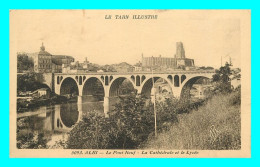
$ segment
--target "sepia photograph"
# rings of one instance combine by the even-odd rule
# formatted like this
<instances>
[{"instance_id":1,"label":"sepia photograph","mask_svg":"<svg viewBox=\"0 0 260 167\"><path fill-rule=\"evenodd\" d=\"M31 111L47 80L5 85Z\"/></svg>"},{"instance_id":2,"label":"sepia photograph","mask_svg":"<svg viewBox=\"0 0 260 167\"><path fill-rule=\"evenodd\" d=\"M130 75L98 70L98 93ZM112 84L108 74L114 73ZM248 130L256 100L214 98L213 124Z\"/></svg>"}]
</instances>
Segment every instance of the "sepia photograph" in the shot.
<instances>
[{"instance_id":1,"label":"sepia photograph","mask_svg":"<svg viewBox=\"0 0 260 167\"><path fill-rule=\"evenodd\" d=\"M92 157L135 158L214 157L251 157L251 21L251 10L86 10L10 10L10 126L10 157Z\"/></svg>"}]
</instances>

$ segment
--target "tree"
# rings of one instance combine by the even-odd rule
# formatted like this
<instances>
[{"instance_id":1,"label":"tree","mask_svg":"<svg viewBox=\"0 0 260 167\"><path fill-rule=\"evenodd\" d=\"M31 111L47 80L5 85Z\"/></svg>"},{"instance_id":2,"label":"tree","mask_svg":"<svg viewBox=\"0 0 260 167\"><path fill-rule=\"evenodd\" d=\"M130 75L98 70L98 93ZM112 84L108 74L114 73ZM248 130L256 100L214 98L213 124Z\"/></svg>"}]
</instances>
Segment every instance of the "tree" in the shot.
<instances>
[{"instance_id":1,"label":"tree","mask_svg":"<svg viewBox=\"0 0 260 167\"><path fill-rule=\"evenodd\" d=\"M226 62L225 66L219 68L221 69L217 70L216 69L216 74L213 75L213 82L214 82L216 86L214 91L216 92L227 93L231 92L232 89L231 88L230 80L229 76L231 75L230 65L227 63Z\"/></svg>"},{"instance_id":2,"label":"tree","mask_svg":"<svg viewBox=\"0 0 260 167\"><path fill-rule=\"evenodd\" d=\"M152 132L153 134L154 126L154 116L153 111L151 105L146 106L145 102L146 100L145 98L141 96L136 96L134 93L129 96L121 98L120 99L120 103L117 103L114 110L113 110L109 113L110 115L111 120L112 120L117 123L118 129L122 134L125 134L121 144L123 148L134 148L138 147L141 143L145 141Z\"/></svg>"},{"instance_id":3,"label":"tree","mask_svg":"<svg viewBox=\"0 0 260 167\"><path fill-rule=\"evenodd\" d=\"M17 78L17 91L32 91L36 90L40 88L48 88L48 86L42 83L44 79L43 80L43 75L39 73L40 74L34 73L26 73L28 74L18 75Z\"/></svg>"},{"instance_id":4,"label":"tree","mask_svg":"<svg viewBox=\"0 0 260 167\"><path fill-rule=\"evenodd\" d=\"M18 72L28 71L29 69L29 71L33 71L33 64L34 66L33 60L29 58L27 54L23 53L18 53L17 56L17 68Z\"/></svg>"},{"instance_id":5,"label":"tree","mask_svg":"<svg viewBox=\"0 0 260 167\"><path fill-rule=\"evenodd\" d=\"M180 111L180 101L174 98L168 98L163 102L156 102L156 106L157 120L157 127L158 131L165 130L166 130L171 126L168 126L172 124L178 122L177 115L179 109Z\"/></svg>"}]
</instances>

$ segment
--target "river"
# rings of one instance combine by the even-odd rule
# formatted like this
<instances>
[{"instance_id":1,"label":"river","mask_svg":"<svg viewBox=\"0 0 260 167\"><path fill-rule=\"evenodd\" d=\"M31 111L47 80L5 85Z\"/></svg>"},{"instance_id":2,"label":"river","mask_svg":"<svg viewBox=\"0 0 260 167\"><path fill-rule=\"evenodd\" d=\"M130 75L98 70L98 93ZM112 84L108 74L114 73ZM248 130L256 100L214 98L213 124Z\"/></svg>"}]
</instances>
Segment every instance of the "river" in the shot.
<instances>
[{"instance_id":1,"label":"river","mask_svg":"<svg viewBox=\"0 0 260 167\"><path fill-rule=\"evenodd\" d=\"M39 108L31 110L25 113L18 114L17 122L17 126L19 130L17 132L17 136L28 136L29 133L36 134L43 134L45 139L47 140L47 146L51 147L58 141L66 138L68 132L72 129L75 124L81 120L84 115L90 112L94 112L103 114L103 102L84 102L81 104L75 103L68 103L49 106L43 106Z\"/></svg>"}]
</instances>

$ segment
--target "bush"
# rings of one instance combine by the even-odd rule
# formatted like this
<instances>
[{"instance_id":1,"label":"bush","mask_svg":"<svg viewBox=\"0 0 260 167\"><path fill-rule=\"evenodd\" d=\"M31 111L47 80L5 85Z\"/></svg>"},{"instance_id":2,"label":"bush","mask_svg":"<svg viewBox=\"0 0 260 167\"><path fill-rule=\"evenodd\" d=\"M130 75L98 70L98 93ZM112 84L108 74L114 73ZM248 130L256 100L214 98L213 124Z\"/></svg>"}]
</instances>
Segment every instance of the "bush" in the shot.
<instances>
[{"instance_id":1,"label":"bush","mask_svg":"<svg viewBox=\"0 0 260 167\"><path fill-rule=\"evenodd\" d=\"M29 132L31 133L20 135L18 135L17 140L17 148L20 149L40 149L47 148L47 138L46 140L43 133L33 133Z\"/></svg>"},{"instance_id":2,"label":"bush","mask_svg":"<svg viewBox=\"0 0 260 167\"><path fill-rule=\"evenodd\" d=\"M147 99L143 97L132 94L132 95L124 97L120 97L120 102L115 105L115 109L109 113L110 117L106 118L93 112L76 125L69 133L69 137L66 144L66 148L75 149L133 149L141 147L151 136L154 136L154 115L153 106L151 102L146 103ZM167 99L165 103L158 103L156 108L157 112L157 127L158 131L168 130L167 129L172 123L177 122L176 110L173 104L178 102L171 99Z\"/></svg>"},{"instance_id":3,"label":"bush","mask_svg":"<svg viewBox=\"0 0 260 167\"><path fill-rule=\"evenodd\" d=\"M110 135L116 135L113 130L114 128L113 129L114 126L112 122L110 122L103 117L98 116L94 114L89 114L89 116L88 117L83 119L83 121L79 122L69 133L69 137L67 143L66 142L67 148L74 149L102 149L109 148L109 146L112 141L111 138L113 137Z\"/></svg>"},{"instance_id":4,"label":"bush","mask_svg":"<svg viewBox=\"0 0 260 167\"><path fill-rule=\"evenodd\" d=\"M29 125L30 126L29 122L30 122L29 117L25 117L25 118L18 119L17 124L17 148L20 149L39 149L48 148L47 144L47 140L44 133L40 131L34 131L28 130Z\"/></svg>"},{"instance_id":5,"label":"bush","mask_svg":"<svg viewBox=\"0 0 260 167\"><path fill-rule=\"evenodd\" d=\"M120 98L120 103L116 104L115 109L109 113L110 117L106 118L95 113L90 114L75 126L69 133L69 137L67 143L67 148L96 149L130 149L137 148L142 142L146 140L153 129L153 115L147 110L145 106L144 99L140 97L135 97L135 94L130 96L122 98Z\"/></svg>"},{"instance_id":6,"label":"bush","mask_svg":"<svg viewBox=\"0 0 260 167\"><path fill-rule=\"evenodd\" d=\"M234 91L235 92L231 94L230 103L232 105L240 105L241 103L241 86L237 87Z\"/></svg>"},{"instance_id":7,"label":"bush","mask_svg":"<svg viewBox=\"0 0 260 167\"><path fill-rule=\"evenodd\" d=\"M17 92L22 91L34 91L40 88L50 88L47 85L42 83L44 79L43 80L43 75L40 73L35 73L31 72L33 73L22 74L24 75L18 75L17 78Z\"/></svg>"}]
</instances>

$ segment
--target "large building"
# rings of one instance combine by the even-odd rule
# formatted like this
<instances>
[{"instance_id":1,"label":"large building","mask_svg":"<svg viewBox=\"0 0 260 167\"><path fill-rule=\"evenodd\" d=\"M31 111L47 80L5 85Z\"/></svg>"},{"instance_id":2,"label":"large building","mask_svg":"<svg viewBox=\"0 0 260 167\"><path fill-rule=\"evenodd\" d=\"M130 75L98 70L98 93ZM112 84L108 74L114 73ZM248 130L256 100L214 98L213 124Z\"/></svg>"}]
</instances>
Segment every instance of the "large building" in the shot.
<instances>
[{"instance_id":1,"label":"large building","mask_svg":"<svg viewBox=\"0 0 260 167\"><path fill-rule=\"evenodd\" d=\"M52 55L46 51L45 52L45 48L43 44L43 42L41 48L40 46L40 51L34 58L34 70L35 72L44 73L51 73L52 71Z\"/></svg>"},{"instance_id":2,"label":"large building","mask_svg":"<svg viewBox=\"0 0 260 167\"><path fill-rule=\"evenodd\" d=\"M72 63L70 62L74 62L74 58L72 56L60 55L52 55L46 51L44 46L42 43L42 45L40 48L40 52L39 52L35 54L30 54L33 55L34 55L34 71L40 73L61 73L62 71L62 66L68 66Z\"/></svg>"},{"instance_id":3,"label":"large building","mask_svg":"<svg viewBox=\"0 0 260 167\"><path fill-rule=\"evenodd\" d=\"M142 54L142 66L145 67L154 67L159 66L157 67L174 68L182 68L194 66L194 61L193 59L189 59L185 57L185 51L182 42L177 42L176 45L176 53L174 57L162 57L161 55L158 57L144 57Z\"/></svg>"},{"instance_id":4,"label":"large building","mask_svg":"<svg viewBox=\"0 0 260 167\"><path fill-rule=\"evenodd\" d=\"M189 59L185 57L185 51L183 45L183 43L181 42L177 42L176 45L176 55L175 53L176 66L177 68L182 67L189 67L194 66L194 59Z\"/></svg>"}]
</instances>

